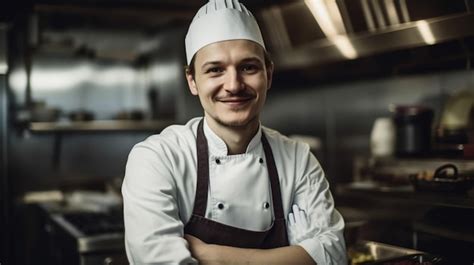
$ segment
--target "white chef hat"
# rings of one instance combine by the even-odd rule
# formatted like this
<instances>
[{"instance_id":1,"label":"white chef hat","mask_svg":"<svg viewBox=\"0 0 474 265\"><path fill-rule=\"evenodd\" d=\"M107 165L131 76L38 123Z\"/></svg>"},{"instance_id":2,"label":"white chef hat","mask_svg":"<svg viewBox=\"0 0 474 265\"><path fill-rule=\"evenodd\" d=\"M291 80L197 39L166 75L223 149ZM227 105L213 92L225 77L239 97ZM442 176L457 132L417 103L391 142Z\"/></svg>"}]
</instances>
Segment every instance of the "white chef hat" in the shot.
<instances>
[{"instance_id":1,"label":"white chef hat","mask_svg":"<svg viewBox=\"0 0 474 265\"><path fill-rule=\"evenodd\" d=\"M185 40L186 55L188 66L198 50L209 44L221 41L229 40L242 39L250 40L259 44L265 49L261 32L255 19L251 12L242 4L235 0L210 0L207 4L201 7L193 19L189 27Z\"/></svg>"}]
</instances>

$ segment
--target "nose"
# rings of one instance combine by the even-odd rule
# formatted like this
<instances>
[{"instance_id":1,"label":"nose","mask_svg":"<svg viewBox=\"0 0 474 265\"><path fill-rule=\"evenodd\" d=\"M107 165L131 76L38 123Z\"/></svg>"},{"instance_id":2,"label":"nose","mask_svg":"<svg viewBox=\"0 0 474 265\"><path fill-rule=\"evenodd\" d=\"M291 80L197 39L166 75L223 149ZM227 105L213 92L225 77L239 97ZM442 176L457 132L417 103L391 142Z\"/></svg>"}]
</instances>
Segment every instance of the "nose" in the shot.
<instances>
[{"instance_id":1,"label":"nose","mask_svg":"<svg viewBox=\"0 0 474 265\"><path fill-rule=\"evenodd\" d=\"M225 82L225 90L229 93L234 94L238 92L244 88L242 78L239 74L239 71L236 69L232 69L227 72L227 74Z\"/></svg>"}]
</instances>

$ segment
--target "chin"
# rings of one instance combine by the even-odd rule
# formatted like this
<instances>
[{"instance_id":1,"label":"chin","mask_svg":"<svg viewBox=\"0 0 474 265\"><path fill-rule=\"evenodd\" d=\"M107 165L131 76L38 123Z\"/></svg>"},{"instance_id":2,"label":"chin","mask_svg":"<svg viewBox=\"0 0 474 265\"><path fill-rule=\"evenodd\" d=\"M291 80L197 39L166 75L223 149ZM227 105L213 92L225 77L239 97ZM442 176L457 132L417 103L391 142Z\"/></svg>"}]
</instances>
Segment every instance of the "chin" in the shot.
<instances>
[{"instance_id":1,"label":"chin","mask_svg":"<svg viewBox=\"0 0 474 265\"><path fill-rule=\"evenodd\" d=\"M218 117L215 119L219 124L230 127L245 127L247 126L256 120L258 118L255 116L253 117L248 117L228 118L222 118Z\"/></svg>"}]
</instances>

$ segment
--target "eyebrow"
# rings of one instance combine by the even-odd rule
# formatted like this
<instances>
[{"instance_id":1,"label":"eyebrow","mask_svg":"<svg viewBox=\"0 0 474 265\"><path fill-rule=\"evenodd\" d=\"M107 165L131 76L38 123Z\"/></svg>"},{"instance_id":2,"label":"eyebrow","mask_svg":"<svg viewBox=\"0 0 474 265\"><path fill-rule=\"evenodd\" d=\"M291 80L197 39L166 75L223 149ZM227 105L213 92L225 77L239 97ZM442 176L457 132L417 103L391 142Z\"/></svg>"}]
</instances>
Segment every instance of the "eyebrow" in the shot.
<instances>
[{"instance_id":1,"label":"eyebrow","mask_svg":"<svg viewBox=\"0 0 474 265\"><path fill-rule=\"evenodd\" d=\"M253 62L263 63L263 61L258 57L251 57L243 59L240 63Z\"/></svg>"},{"instance_id":2,"label":"eyebrow","mask_svg":"<svg viewBox=\"0 0 474 265\"><path fill-rule=\"evenodd\" d=\"M244 63L253 62L257 62L261 64L263 64L262 60L258 57L254 56L243 59L239 63L239 64ZM210 65L214 66L215 65L219 65L223 63L220 61L207 61L209 62L205 62L201 67L201 69L203 69L207 66Z\"/></svg>"},{"instance_id":3,"label":"eyebrow","mask_svg":"<svg viewBox=\"0 0 474 265\"><path fill-rule=\"evenodd\" d=\"M219 61L208 61L210 62L205 62L201 67L201 69L204 69L206 66L211 65L218 65L222 63Z\"/></svg>"}]
</instances>

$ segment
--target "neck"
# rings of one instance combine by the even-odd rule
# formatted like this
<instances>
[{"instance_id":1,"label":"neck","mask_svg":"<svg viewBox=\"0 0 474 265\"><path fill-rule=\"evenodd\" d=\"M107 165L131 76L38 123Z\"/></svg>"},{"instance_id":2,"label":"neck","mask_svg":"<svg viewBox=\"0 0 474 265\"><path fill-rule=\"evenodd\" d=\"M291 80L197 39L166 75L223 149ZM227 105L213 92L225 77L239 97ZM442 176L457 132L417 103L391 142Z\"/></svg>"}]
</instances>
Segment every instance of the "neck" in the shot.
<instances>
[{"instance_id":1,"label":"neck","mask_svg":"<svg viewBox=\"0 0 474 265\"><path fill-rule=\"evenodd\" d=\"M259 125L259 120L257 116L253 121L244 126L228 126L220 123L211 118L206 119L208 125L212 131L224 141L227 147L228 151L228 155L239 154L245 153L248 145L257 132Z\"/></svg>"}]
</instances>

